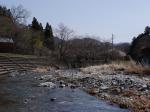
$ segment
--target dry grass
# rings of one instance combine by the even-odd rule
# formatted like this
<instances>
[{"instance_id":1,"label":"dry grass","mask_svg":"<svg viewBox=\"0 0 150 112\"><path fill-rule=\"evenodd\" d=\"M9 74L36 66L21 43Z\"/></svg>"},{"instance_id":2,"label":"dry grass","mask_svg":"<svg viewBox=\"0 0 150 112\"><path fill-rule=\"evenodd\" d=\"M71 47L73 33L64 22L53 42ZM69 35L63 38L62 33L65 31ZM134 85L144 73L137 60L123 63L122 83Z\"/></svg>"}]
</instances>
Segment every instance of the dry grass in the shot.
<instances>
[{"instance_id":1,"label":"dry grass","mask_svg":"<svg viewBox=\"0 0 150 112\"><path fill-rule=\"evenodd\" d=\"M85 68L81 68L81 71L87 74L92 74L90 73L97 74L102 74L106 73L109 74L113 74L114 72L115 71L120 70L124 70L125 68L126 67L122 64L123 65L119 64L103 64L105 65L91 66Z\"/></svg>"},{"instance_id":2,"label":"dry grass","mask_svg":"<svg viewBox=\"0 0 150 112\"><path fill-rule=\"evenodd\" d=\"M137 96L133 97L132 103L131 107L133 108L135 112L150 112L150 95L140 95L142 96Z\"/></svg>"},{"instance_id":3,"label":"dry grass","mask_svg":"<svg viewBox=\"0 0 150 112\"><path fill-rule=\"evenodd\" d=\"M117 65L121 67L119 68L124 68L125 72L129 74L150 74L150 66L143 66L139 64L136 64L134 61L130 60L132 61L124 62L123 61L118 63L114 62L114 64L119 64Z\"/></svg>"},{"instance_id":4,"label":"dry grass","mask_svg":"<svg viewBox=\"0 0 150 112\"><path fill-rule=\"evenodd\" d=\"M44 73L50 71L50 70L54 70L54 68L50 66L46 66L44 67L39 67L34 69L33 71L36 72Z\"/></svg>"},{"instance_id":5,"label":"dry grass","mask_svg":"<svg viewBox=\"0 0 150 112\"><path fill-rule=\"evenodd\" d=\"M105 99L111 101L113 103L119 104L120 107L125 108L131 108L133 112L150 112L150 95L148 94L143 93L142 91L138 91L137 88L130 88L132 89L124 90L121 92L117 93L117 95L112 94L112 90L110 89L107 91L108 95L105 96ZM124 74L132 76L132 74L137 74L139 76L144 76L144 74L150 74L150 67L146 66L138 65L134 62L133 61L129 61L127 62L114 62L110 64L106 64L97 66L92 66L84 68L80 68L82 69L80 70L86 74L90 74L95 76L96 74L101 75L107 75L112 74L116 75L122 73L120 74ZM97 94L97 89L93 88L95 89L89 89L87 92L91 94ZM102 97L100 93L99 96L103 98L103 95Z\"/></svg>"},{"instance_id":6,"label":"dry grass","mask_svg":"<svg viewBox=\"0 0 150 112\"><path fill-rule=\"evenodd\" d=\"M139 64L137 64L133 61L127 61L129 62L125 62L115 63L121 68L119 69L123 68L125 73L132 74L150 74L150 66L143 66Z\"/></svg>"},{"instance_id":7,"label":"dry grass","mask_svg":"<svg viewBox=\"0 0 150 112\"><path fill-rule=\"evenodd\" d=\"M95 66L90 66L85 68L81 68L81 71L87 74L118 74L116 73L121 71L127 74L150 74L150 67L148 66L137 65L135 62L131 61L125 62L127 61L123 61L121 62L114 62L110 64L107 64Z\"/></svg>"},{"instance_id":8,"label":"dry grass","mask_svg":"<svg viewBox=\"0 0 150 112\"><path fill-rule=\"evenodd\" d=\"M150 74L150 67L147 66L143 67L145 66L136 65L134 66L130 66L126 68L125 72L129 74L129 73L132 74Z\"/></svg>"},{"instance_id":9,"label":"dry grass","mask_svg":"<svg viewBox=\"0 0 150 112\"><path fill-rule=\"evenodd\" d=\"M115 97L110 95L111 96L104 98L107 100L112 101L110 102L115 103L117 104L122 108L128 108L132 110L134 112L150 112L150 95L134 95L136 94L135 93L130 91L130 97L123 97L119 95L120 96ZM132 93L133 93L134 93L133 95Z\"/></svg>"}]
</instances>

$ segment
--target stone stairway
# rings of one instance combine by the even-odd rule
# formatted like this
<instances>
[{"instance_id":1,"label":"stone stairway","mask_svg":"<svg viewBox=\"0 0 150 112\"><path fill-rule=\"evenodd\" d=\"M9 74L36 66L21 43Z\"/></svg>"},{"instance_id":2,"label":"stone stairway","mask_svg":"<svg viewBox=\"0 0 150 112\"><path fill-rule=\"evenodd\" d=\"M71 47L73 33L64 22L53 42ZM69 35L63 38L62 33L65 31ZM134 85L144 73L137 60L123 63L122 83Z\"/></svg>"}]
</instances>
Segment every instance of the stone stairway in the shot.
<instances>
[{"instance_id":1,"label":"stone stairway","mask_svg":"<svg viewBox=\"0 0 150 112\"><path fill-rule=\"evenodd\" d=\"M20 57L14 56L0 56L0 75L2 75L10 73L16 71L27 71L32 70L38 67L44 66L48 66L49 64L47 58L35 57L22 57L18 56Z\"/></svg>"}]
</instances>

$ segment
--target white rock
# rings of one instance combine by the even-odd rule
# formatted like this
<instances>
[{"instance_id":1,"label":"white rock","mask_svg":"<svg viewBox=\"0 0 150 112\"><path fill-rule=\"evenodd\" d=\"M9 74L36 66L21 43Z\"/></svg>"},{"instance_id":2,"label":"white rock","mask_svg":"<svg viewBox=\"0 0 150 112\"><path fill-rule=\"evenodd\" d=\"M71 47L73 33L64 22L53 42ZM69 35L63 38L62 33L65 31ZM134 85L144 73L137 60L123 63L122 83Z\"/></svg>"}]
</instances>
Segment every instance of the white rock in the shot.
<instances>
[{"instance_id":1,"label":"white rock","mask_svg":"<svg viewBox=\"0 0 150 112\"><path fill-rule=\"evenodd\" d=\"M42 76L38 79L41 80L47 80L52 78L52 75L45 75L43 76Z\"/></svg>"},{"instance_id":2,"label":"white rock","mask_svg":"<svg viewBox=\"0 0 150 112\"><path fill-rule=\"evenodd\" d=\"M42 87L46 87L55 88L56 86L54 83L50 82L43 82L45 83L40 83L39 86Z\"/></svg>"},{"instance_id":3,"label":"white rock","mask_svg":"<svg viewBox=\"0 0 150 112\"><path fill-rule=\"evenodd\" d=\"M147 85L145 84L141 86L143 87L141 88L147 88Z\"/></svg>"},{"instance_id":4,"label":"white rock","mask_svg":"<svg viewBox=\"0 0 150 112\"><path fill-rule=\"evenodd\" d=\"M101 86L100 89L105 90L109 88L106 86Z\"/></svg>"},{"instance_id":5,"label":"white rock","mask_svg":"<svg viewBox=\"0 0 150 112\"><path fill-rule=\"evenodd\" d=\"M65 84L59 84L61 85L58 87L63 88L65 87Z\"/></svg>"},{"instance_id":6,"label":"white rock","mask_svg":"<svg viewBox=\"0 0 150 112\"><path fill-rule=\"evenodd\" d=\"M18 71L14 71L9 74L11 76L9 77L14 77L20 73Z\"/></svg>"}]
</instances>

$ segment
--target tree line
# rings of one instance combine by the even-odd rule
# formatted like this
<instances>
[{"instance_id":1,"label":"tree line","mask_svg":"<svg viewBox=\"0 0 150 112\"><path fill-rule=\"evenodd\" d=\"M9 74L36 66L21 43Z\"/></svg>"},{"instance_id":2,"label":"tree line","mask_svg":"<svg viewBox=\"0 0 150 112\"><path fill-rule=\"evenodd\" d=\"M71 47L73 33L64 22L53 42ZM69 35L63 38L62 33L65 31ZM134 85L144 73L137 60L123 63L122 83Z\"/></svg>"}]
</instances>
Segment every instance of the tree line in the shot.
<instances>
[{"instance_id":1,"label":"tree line","mask_svg":"<svg viewBox=\"0 0 150 112\"><path fill-rule=\"evenodd\" d=\"M15 7L10 8L12 9L8 9L4 6L0 6L0 18L1 22L0 29L0 35L4 37L9 37L13 38L15 44L15 48L14 52L17 52L29 54L34 54L43 55L41 54L45 52L42 50L45 49L54 50L54 46L53 33L51 25L47 22L45 28L43 28L42 23L41 23L34 17L31 24L30 25L26 25L25 22L29 14L28 15L28 11L21 6Z\"/></svg>"},{"instance_id":2,"label":"tree line","mask_svg":"<svg viewBox=\"0 0 150 112\"><path fill-rule=\"evenodd\" d=\"M112 48L112 44L111 42L94 39L92 38L95 36L81 36L75 35L74 31L63 24L61 24L54 30L51 25L47 22L44 28L43 27L42 23L38 21L37 17L33 17L31 24L27 25L25 24L26 20L29 15L29 12L21 6L10 8L12 9L7 9L6 7L0 6L0 20L2 21L0 24L0 36L12 37L14 41L15 47L14 52L17 53L28 54L32 54L40 56L49 56L51 59L54 58L59 61L64 63L68 66L78 67L79 66L83 66L87 64L96 63L109 62L113 59L114 60L123 58L121 57L119 50L123 51L128 52L128 48L129 46L130 45L126 44L115 45L113 50Z\"/></svg>"},{"instance_id":3,"label":"tree line","mask_svg":"<svg viewBox=\"0 0 150 112\"><path fill-rule=\"evenodd\" d=\"M138 63L139 63L143 65L150 65L150 27L148 26L146 26L144 32L140 34L136 37L133 38L132 42L130 47L129 54L132 58L133 59Z\"/></svg>"}]
</instances>

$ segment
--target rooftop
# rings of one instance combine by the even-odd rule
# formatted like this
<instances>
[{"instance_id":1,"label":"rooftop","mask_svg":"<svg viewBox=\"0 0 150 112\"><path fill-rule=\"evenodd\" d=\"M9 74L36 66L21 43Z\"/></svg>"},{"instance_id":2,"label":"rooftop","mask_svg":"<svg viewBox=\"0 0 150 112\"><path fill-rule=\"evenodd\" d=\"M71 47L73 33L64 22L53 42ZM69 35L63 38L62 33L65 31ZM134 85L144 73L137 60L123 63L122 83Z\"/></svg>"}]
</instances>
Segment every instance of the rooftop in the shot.
<instances>
[{"instance_id":1,"label":"rooftop","mask_svg":"<svg viewBox=\"0 0 150 112\"><path fill-rule=\"evenodd\" d=\"M0 42L7 43L13 43L14 42L12 38L4 37L0 37Z\"/></svg>"}]
</instances>

